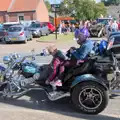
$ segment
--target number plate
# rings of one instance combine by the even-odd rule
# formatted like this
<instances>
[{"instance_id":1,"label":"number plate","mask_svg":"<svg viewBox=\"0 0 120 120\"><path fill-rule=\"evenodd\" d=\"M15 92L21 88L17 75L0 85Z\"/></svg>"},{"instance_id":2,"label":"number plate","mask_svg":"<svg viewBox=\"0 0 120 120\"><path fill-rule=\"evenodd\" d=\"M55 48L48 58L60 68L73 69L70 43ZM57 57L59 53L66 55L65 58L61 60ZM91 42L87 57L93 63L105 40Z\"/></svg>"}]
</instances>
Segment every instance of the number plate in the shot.
<instances>
[{"instance_id":1,"label":"number plate","mask_svg":"<svg viewBox=\"0 0 120 120\"><path fill-rule=\"evenodd\" d=\"M11 40L17 40L17 38L11 38Z\"/></svg>"},{"instance_id":2,"label":"number plate","mask_svg":"<svg viewBox=\"0 0 120 120\"><path fill-rule=\"evenodd\" d=\"M11 38L11 40L17 40L17 38Z\"/></svg>"}]
</instances>

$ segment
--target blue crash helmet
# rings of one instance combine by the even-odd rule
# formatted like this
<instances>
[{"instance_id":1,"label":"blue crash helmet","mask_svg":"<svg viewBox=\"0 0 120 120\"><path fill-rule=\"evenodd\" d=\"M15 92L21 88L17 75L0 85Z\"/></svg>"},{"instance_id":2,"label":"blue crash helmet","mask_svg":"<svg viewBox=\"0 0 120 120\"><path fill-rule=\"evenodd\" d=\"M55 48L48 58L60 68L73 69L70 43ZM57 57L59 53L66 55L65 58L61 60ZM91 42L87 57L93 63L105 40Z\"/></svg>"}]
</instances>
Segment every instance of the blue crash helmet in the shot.
<instances>
[{"instance_id":1,"label":"blue crash helmet","mask_svg":"<svg viewBox=\"0 0 120 120\"><path fill-rule=\"evenodd\" d=\"M100 55L104 54L104 53L106 50L108 45L107 41L103 40L100 42L100 43L98 48L99 52Z\"/></svg>"}]
</instances>

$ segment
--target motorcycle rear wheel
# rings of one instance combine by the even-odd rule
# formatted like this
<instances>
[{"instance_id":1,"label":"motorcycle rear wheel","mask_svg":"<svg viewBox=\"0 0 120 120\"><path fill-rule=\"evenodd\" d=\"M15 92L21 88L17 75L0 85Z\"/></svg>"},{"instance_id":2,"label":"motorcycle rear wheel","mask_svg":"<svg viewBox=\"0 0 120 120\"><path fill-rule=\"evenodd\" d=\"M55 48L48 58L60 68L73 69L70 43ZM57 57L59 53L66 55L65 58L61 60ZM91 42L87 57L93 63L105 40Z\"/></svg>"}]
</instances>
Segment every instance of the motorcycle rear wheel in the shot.
<instances>
[{"instance_id":1,"label":"motorcycle rear wheel","mask_svg":"<svg viewBox=\"0 0 120 120\"><path fill-rule=\"evenodd\" d=\"M104 87L96 83L92 82L86 82L84 83L79 84L73 89L72 94L72 101L76 109L80 112L87 114L98 114L103 111L106 107L108 103L109 100L108 91L107 91L103 88Z\"/></svg>"}]
</instances>

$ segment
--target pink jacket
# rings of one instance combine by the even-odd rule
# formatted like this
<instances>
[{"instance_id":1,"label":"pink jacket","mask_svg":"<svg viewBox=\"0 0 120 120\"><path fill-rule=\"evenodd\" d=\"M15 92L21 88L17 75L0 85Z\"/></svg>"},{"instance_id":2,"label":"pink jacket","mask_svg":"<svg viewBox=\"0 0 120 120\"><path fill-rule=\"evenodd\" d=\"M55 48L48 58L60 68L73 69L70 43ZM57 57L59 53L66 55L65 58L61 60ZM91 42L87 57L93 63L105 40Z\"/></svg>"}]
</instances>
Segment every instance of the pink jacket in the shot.
<instances>
[{"instance_id":1,"label":"pink jacket","mask_svg":"<svg viewBox=\"0 0 120 120\"><path fill-rule=\"evenodd\" d=\"M64 61L63 60L59 60L61 59L57 57L58 58L54 58L52 62L53 71L50 77L49 76L49 81L52 81L58 76L64 72L64 66L63 65Z\"/></svg>"}]
</instances>

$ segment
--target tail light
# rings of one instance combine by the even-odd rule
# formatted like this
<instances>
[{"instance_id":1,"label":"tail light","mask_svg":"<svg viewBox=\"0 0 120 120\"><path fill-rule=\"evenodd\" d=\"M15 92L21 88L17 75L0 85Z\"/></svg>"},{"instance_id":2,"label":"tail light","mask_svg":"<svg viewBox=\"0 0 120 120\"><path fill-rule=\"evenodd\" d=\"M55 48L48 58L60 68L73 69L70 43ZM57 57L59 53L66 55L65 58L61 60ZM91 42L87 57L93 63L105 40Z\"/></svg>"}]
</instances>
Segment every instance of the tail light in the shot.
<instances>
[{"instance_id":1,"label":"tail light","mask_svg":"<svg viewBox=\"0 0 120 120\"><path fill-rule=\"evenodd\" d=\"M108 45L107 50L110 50L112 47L114 42L114 38L113 38L109 41Z\"/></svg>"},{"instance_id":2,"label":"tail light","mask_svg":"<svg viewBox=\"0 0 120 120\"><path fill-rule=\"evenodd\" d=\"M6 32L3 33L5 34L3 35L8 36L8 33Z\"/></svg>"},{"instance_id":3,"label":"tail light","mask_svg":"<svg viewBox=\"0 0 120 120\"><path fill-rule=\"evenodd\" d=\"M19 34L21 35L20 36L24 35L24 32L23 32Z\"/></svg>"}]
</instances>

